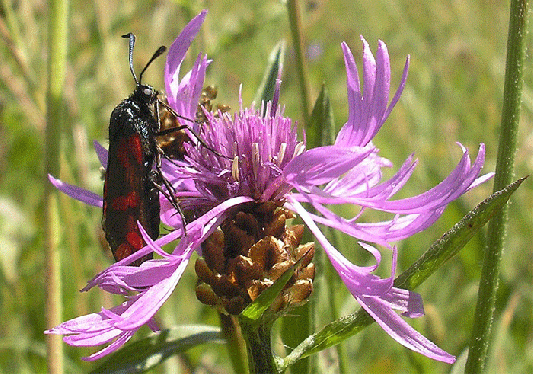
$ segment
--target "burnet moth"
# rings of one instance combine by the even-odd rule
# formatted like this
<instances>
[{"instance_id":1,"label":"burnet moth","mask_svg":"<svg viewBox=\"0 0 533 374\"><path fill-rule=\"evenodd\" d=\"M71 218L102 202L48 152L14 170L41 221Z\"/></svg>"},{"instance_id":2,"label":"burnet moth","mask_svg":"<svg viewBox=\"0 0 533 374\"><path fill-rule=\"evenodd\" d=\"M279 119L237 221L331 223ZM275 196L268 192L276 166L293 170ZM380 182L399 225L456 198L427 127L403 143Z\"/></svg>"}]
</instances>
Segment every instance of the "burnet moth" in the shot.
<instances>
[{"instance_id":1,"label":"burnet moth","mask_svg":"<svg viewBox=\"0 0 533 374\"><path fill-rule=\"evenodd\" d=\"M132 33L121 36L129 39L129 65L136 84L134 92L113 110L110 117L109 134L108 163L105 174L102 227L111 250L116 261L120 261L145 246L137 221L139 221L150 237L155 240L159 235L160 212L159 191L163 193L181 214L169 182L163 177L160 166L161 156L155 137L159 130L158 104L157 91L149 85L142 84L142 76L150 64L167 49L163 46L156 51L137 78L133 66L133 51L136 38ZM138 265L152 257L148 255L132 263ZM165 185L166 191L160 185Z\"/></svg>"}]
</instances>

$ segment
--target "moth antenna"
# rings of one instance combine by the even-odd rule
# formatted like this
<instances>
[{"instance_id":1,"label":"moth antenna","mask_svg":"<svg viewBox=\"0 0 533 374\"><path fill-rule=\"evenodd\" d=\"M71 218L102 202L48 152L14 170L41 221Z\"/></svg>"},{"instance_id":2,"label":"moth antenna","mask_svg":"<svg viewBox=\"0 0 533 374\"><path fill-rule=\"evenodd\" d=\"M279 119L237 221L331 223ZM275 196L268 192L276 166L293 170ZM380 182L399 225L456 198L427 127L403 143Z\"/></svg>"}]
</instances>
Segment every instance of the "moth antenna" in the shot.
<instances>
[{"instance_id":1,"label":"moth antenna","mask_svg":"<svg viewBox=\"0 0 533 374\"><path fill-rule=\"evenodd\" d=\"M135 42L135 36L133 33L129 33L121 36L123 37L121 38L129 38L129 64L130 70L133 76L136 83L136 85L140 85L140 80L138 80L134 70L133 61L133 53ZM142 74L141 72L141 76L142 78Z\"/></svg>"},{"instance_id":2,"label":"moth antenna","mask_svg":"<svg viewBox=\"0 0 533 374\"><path fill-rule=\"evenodd\" d=\"M153 55L141 72L139 78L139 85L142 80L142 77L144 73L150 64L158 57L167 50L165 46L160 46Z\"/></svg>"}]
</instances>

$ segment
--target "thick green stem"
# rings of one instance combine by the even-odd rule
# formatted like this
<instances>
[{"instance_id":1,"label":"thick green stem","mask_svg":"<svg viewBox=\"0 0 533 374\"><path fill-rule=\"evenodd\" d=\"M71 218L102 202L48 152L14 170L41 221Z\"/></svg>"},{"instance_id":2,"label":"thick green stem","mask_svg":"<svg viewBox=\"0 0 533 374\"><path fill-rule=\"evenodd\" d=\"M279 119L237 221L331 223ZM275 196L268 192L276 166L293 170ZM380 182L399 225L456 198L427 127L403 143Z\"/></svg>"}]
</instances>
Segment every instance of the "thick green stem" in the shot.
<instances>
[{"instance_id":1,"label":"thick green stem","mask_svg":"<svg viewBox=\"0 0 533 374\"><path fill-rule=\"evenodd\" d=\"M511 3L508 45L503 104L500 134L500 139L494 183L494 191L500 190L511 182L513 175L513 169L520 110L524 56L525 52L525 36L527 32L527 28L529 9L527 0L512 0ZM474 322L470 345L469 355L466 366L466 373L482 373L486 361L491 332L491 324L493 319L496 296L507 216L507 207L504 207L498 215L489 223L487 245L481 276Z\"/></svg>"},{"instance_id":2,"label":"thick green stem","mask_svg":"<svg viewBox=\"0 0 533 374\"><path fill-rule=\"evenodd\" d=\"M258 325L246 324L242 324L242 332L247 344L249 370L251 374L278 373L278 369L275 362L271 346L271 323L263 323Z\"/></svg>"},{"instance_id":3,"label":"thick green stem","mask_svg":"<svg viewBox=\"0 0 533 374\"><path fill-rule=\"evenodd\" d=\"M64 97L63 93L66 69L67 49L67 34L68 0L49 0L48 52L48 74L45 152L45 173L59 176L59 160L60 138ZM58 245L59 235L59 229L57 209L57 193L45 176L44 200L46 257L45 255L47 278L46 287L46 316L48 329L62 322L61 303L60 250ZM60 335L47 335L48 373L54 374L63 372L63 346Z\"/></svg>"},{"instance_id":4,"label":"thick green stem","mask_svg":"<svg viewBox=\"0 0 533 374\"><path fill-rule=\"evenodd\" d=\"M229 356L232 362L232 365L235 373L249 373L247 362L247 353L246 344L243 338L240 326L238 320L233 316L220 313L219 315L221 323L221 329L223 337L225 338Z\"/></svg>"}]
</instances>

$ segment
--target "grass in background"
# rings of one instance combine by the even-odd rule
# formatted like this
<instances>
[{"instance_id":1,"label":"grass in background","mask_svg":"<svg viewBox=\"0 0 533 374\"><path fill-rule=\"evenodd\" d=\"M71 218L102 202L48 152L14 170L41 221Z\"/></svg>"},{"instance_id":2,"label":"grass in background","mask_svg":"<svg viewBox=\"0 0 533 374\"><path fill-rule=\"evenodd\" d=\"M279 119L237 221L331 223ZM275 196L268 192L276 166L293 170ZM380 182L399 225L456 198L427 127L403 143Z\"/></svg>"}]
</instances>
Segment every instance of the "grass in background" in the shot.
<instances>
[{"instance_id":1,"label":"grass in background","mask_svg":"<svg viewBox=\"0 0 533 374\"><path fill-rule=\"evenodd\" d=\"M460 158L459 140L475 154L478 143L487 143L486 172L494 169L502 96L509 5L497 2L358 1L312 1L302 2L312 101L324 81L330 94L338 128L347 118L345 75L340 43L346 40L361 67L359 35L364 35L375 52L378 38L388 45L392 65L393 89L397 88L406 55L411 54L409 77L402 98L375 140L383 155L399 166L412 151L421 161L401 196L417 194L435 185L449 173ZM189 64L199 51L214 59L205 83L218 86L219 102L237 109L239 84L243 84L243 105L250 103L260 82L269 52L282 37L288 41L281 100L286 106L286 114L302 122L286 9L279 1L252 1L241 3L220 0L203 2L151 1L124 2L114 1L71 1L66 117L61 150L61 180L101 193L104 184L92 143L93 138L105 144L110 111L135 88L127 63L127 43L119 36L129 31L138 35L134 59L137 68L142 67L159 45L169 45L187 22L203 8L211 10L189 56ZM44 334L44 253L42 236L43 146L46 28L46 1L18 2L3 0L1 10L0 131L0 370L4 372L45 372ZM507 248L503 256L500 293L489 372L533 372L532 284L533 280L532 241L532 186L529 180L512 198ZM411 323L450 354L461 355L469 340L484 240L480 234L461 253L417 290L426 302L426 317ZM111 256L102 247L101 211L61 196L61 211L64 282L64 319L89 313L117 303L95 290L83 294L77 293L93 275L111 263ZM403 349L375 325L346 343L350 369L363 373L404 372L448 372L450 367ZM453 204L432 228L400 243L399 272L407 267L438 237L491 191L490 183L474 190ZM174 294L158 315L164 326L199 323L217 324L216 314L195 301L193 288L196 281L193 269L188 269ZM516 168L517 177L530 173L532 168L533 73L526 68L524 99ZM187 353L179 361L183 368L200 364L212 370L228 367L226 353L219 347L201 347ZM91 351L67 347L67 372L87 372L93 365L79 361ZM147 71L145 81L163 90L163 58ZM359 308L342 286L335 298L343 315ZM321 355L322 373L335 366L335 352L328 351ZM177 361L167 365L171 373Z\"/></svg>"}]
</instances>

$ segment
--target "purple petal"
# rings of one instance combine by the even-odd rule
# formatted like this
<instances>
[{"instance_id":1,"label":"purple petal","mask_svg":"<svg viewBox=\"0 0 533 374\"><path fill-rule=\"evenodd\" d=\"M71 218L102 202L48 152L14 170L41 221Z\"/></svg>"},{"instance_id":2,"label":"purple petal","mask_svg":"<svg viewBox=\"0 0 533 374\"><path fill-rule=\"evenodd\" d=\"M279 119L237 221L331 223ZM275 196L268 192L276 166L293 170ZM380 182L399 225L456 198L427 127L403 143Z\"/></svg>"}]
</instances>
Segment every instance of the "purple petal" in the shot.
<instances>
[{"instance_id":1,"label":"purple petal","mask_svg":"<svg viewBox=\"0 0 533 374\"><path fill-rule=\"evenodd\" d=\"M402 75L401 81L397 90L382 118L382 123L386 120L397 103L405 87L406 82L408 74L408 70L410 61L410 56L408 55L405 62L404 69Z\"/></svg>"},{"instance_id":2,"label":"purple petal","mask_svg":"<svg viewBox=\"0 0 533 374\"><path fill-rule=\"evenodd\" d=\"M424 310L423 303L421 295L415 292L409 290L401 289L396 287L392 287L390 291L385 295L380 298L390 307L395 310L402 312L402 315L411 318L418 318L424 315Z\"/></svg>"},{"instance_id":3,"label":"purple petal","mask_svg":"<svg viewBox=\"0 0 533 374\"><path fill-rule=\"evenodd\" d=\"M202 57L199 55L191 70L179 81L177 73L175 76L176 81L174 81L171 88L174 91L168 94L169 105L182 117L191 119L195 118L198 102L203 86L206 70L211 61L207 59L207 56ZM198 124L191 120L193 123L193 130L199 131Z\"/></svg>"},{"instance_id":4,"label":"purple petal","mask_svg":"<svg viewBox=\"0 0 533 374\"><path fill-rule=\"evenodd\" d=\"M101 312L79 317L63 323L52 329L45 331L46 334L53 334L68 335L63 340L68 344L76 346L94 346L104 344L116 338L112 344L100 351L84 359L87 360L95 360L120 348L136 331L122 331L114 327L115 322L121 319L120 315L136 300L136 296L126 302L109 310L103 309Z\"/></svg>"},{"instance_id":5,"label":"purple petal","mask_svg":"<svg viewBox=\"0 0 533 374\"><path fill-rule=\"evenodd\" d=\"M342 127L337 136L335 144L340 146L355 145L361 145L357 140L363 137L363 132L365 129L358 125L362 115L363 105L359 79L357 68L352 53L347 44L343 42L341 46L343 50L347 76L348 117L346 124Z\"/></svg>"},{"instance_id":6,"label":"purple petal","mask_svg":"<svg viewBox=\"0 0 533 374\"><path fill-rule=\"evenodd\" d=\"M93 145L97 154L97 156L101 164L105 169L107 168L108 160L108 152L97 140L93 141Z\"/></svg>"},{"instance_id":7,"label":"purple petal","mask_svg":"<svg viewBox=\"0 0 533 374\"><path fill-rule=\"evenodd\" d=\"M122 316L124 319L116 324L116 327L122 330L129 330L136 329L147 323L155 314L172 293L187 265L188 261L181 261L170 277L151 287L147 291L142 293L141 295L133 305L124 312Z\"/></svg>"},{"instance_id":8,"label":"purple petal","mask_svg":"<svg viewBox=\"0 0 533 374\"><path fill-rule=\"evenodd\" d=\"M284 168L283 172L287 182L296 187L301 187L305 188L322 184L329 182L350 170L365 159L370 154L375 151L373 147L361 148L356 147L344 148L337 146L326 146L312 149L307 151L296 157Z\"/></svg>"},{"instance_id":9,"label":"purple petal","mask_svg":"<svg viewBox=\"0 0 533 374\"><path fill-rule=\"evenodd\" d=\"M99 359L119 349L135 334L136 330L134 331L130 331L121 333L119 337L113 343L101 350L87 357L84 357L83 360L88 361L94 361Z\"/></svg>"},{"instance_id":10,"label":"purple petal","mask_svg":"<svg viewBox=\"0 0 533 374\"><path fill-rule=\"evenodd\" d=\"M168 76L170 83L174 75L178 73L182 62L186 53L200 29L208 10L203 10L185 26L170 47L168 52L165 70L165 76ZM168 88L167 86L167 92L172 92Z\"/></svg>"},{"instance_id":11,"label":"purple petal","mask_svg":"<svg viewBox=\"0 0 533 374\"><path fill-rule=\"evenodd\" d=\"M438 347L410 326L395 312L385 303L377 298L373 297L364 297L358 297L359 302L362 306L376 321L387 333L399 343L414 351L422 354L432 359L449 363L455 362L455 356L451 355Z\"/></svg>"},{"instance_id":12,"label":"purple petal","mask_svg":"<svg viewBox=\"0 0 533 374\"><path fill-rule=\"evenodd\" d=\"M110 325L108 318L104 318L104 314L101 312L78 317L74 319L64 322L57 326L44 332L47 334L70 334L76 332L84 332L89 333L102 331L108 329ZM114 309L120 311L125 309L123 304L114 308Z\"/></svg>"},{"instance_id":13,"label":"purple petal","mask_svg":"<svg viewBox=\"0 0 533 374\"><path fill-rule=\"evenodd\" d=\"M442 215L444 208L421 214L415 214L403 216L396 216L393 220L374 223L359 223L352 226L348 225L346 230L344 226L342 229L351 235L364 235L372 237L379 243L383 241L389 243L404 239L422 231L429 227Z\"/></svg>"},{"instance_id":14,"label":"purple petal","mask_svg":"<svg viewBox=\"0 0 533 374\"><path fill-rule=\"evenodd\" d=\"M424 214L415 214L403 216L396 216L391 220L373 223L359 223L355 221L358 217L351 219L346 219L339 216L323 206L323 205L311 202L313 206L322 216L310 214L312 219L316 222L333 228L360 240L376 243L383 246L389 247L391 242L403 239L415 234L425 229L435 222L443 214L444 208L429 211Z\"/></svg>"},{"instance_id":15,"label":"purple petal","mask_svg":"<svg viewBox=\"0 0 533 374\"><path fill-rule=\"evenodd\" d=\"M109 329L95 332L86 332L82 334L73 335L67 336L64 339L65 343L74 346L82 346L87 347L100 345L105 344L113 340L119 336L124 332L118 329Z\"/></svg>"},{"instance_id":16,"label":"purple petal","mask_svg":"<svg viewBox=\"0 0 533 374\"><path fill-rule=\"evenodd\" d=\"M391 201L387 200L404 185L411 174L415 165L409 158L395 175L387 182L375 187L359 190L352 188L354 193L350 193L345 186L356 185L350 178L361 178L361 173L357 175L351 171L344 177L349 179L345 182L338 182L324 190L332 195L313 196L310 200L314 203L329 204L352 204L396 214L425 214L432 213L448 204L472 188L472 185L476 185L490 178L491 174L478 178L479 174L484 162L485 146L481 144L474 165L470 165L469 155L467 150L463 148L464 154L457 166L446 179L432 189L413 197Z\"/></svg>"},{"instance_id":17,"label":"purple petal","mask_svg":"<svg viewBox=\"0 0 533 374\"><path fill-rule=\"evenodd\" d=\"M476 187L480 185L493 178L495 174L494 172L490 172L477 178L469 187L466 192L467 192Z\"/></svg>"},{"instance_id":18,"label":"purple petal","mask_svg":"<svg viewBox=\"0 0 533 374\"><path fill-rule=\"evenodd\" d=\"M206 68L209 62L206 58L198 58L192 70L185 76L183 81L180 84L179 75L180 67L186 53L199 30L208 11L204 10L189 22L172 44L169 49L165 67L165 87L169 105L177 111L181 115L187 118L194 118L194 112L191 112L191 105L196 105L203 83Z\"/></svg>"},{"instance_id":19,"label":"purple petal","mask_svg":"<svg viewBox=\"0 0 533 374\"><path fill-rule=\"evenodd\" d=\"M378 44L376 67L376 80L374 90L374 95L371 110L375 115L385 112L389 100L390 82L391 77L390 64L388 52L386 45L380 40ZM384 123L384 119L380 117L374 120ZM369 137L373 139L373 136Z\"/></svg>"},{"instance_id":20,"label":"purple petal","mask_svg":"<svg viewBox=\"0 0 533 374\"><path fill-rule=\"evenodd\" d=\"M168 226L172 227L181 231L183 225L183 221L181 216L172 203L162 194L160 194L160 216L161 222Z\"/></svg>"},{"instance_id":21,"label":"purple petal","mask_svg":"<svg viewBox=\"0 0 533 374\"><path fill-rule=\"evenodd\" d=\"M353 203L356 203L360 205L393 213L413 214L426 212L432 209L437 209L446 205L460 196L465 193L476 180L484 163L485 149L485 145L481 143L478 154L473 166L470 165L469 155L467 150L465 150L462 158L452 173L444 180L440 184L424 193L408 198L394 201L376 200L372 201L365 199L361 199L349 200Z\"/></svg>"},{"instance_id":22,"label":"purple petal","mask_svg":"<svg viewBox=\"0 0 533 374\"><path fill-rule=\"evenodd\" d=\"M102 197L94 193L79 187L68 184L59 180L55 178L51 175L47 175L49 180L57 189L71 197L86 204L94 206L101 208L103 207L103 201Z\"/></svg>"},{"instance_id":23,"label":"purple petal","mask_svg":"<svg viewBox=\"0 0 533 374\"><path fill-rule=\"evenodd\" d=\"M389 291L392 286L392 278L382 279L370 273L375 269L375 266L366 267L362 267L352 264L333 247L318 228L308 212L296 200L291 200L290 195L288 198L291 206L309 228L326 252L332 264L343 281L351 291L361 295L370 295L377 296L385 294Z\"/></svg>"},{"instance_id":24,"label":"purple petal","mask_svg":"<svg viewBox=\"0 0 533 374\"><path fill-rule=\"evenodd\" d=\"M315 203L326 204L345 204L350 203L355 204L361 201L374 200L380 201L386 200L395 194L408 180L415 168L417 161L413 161L411 156L406 160L402 166L394 176L386 182L378 185L382 175L381 170L382 166L390 167L390 162L374 154L370 154L367 158L344 175L337 179L333 180L325 186L321 194L313 196L311 200ZM295 195L298 201L302 201L302 199ZM361 200L354 200L358 198Z\"/></svg>"},{"instance_id":25,"label":"purple petal","mask_svg":"<svg viewBox=\"0 0 533 374\"><path fill-rule=\"evenodd\" d=\"M363 45L363 93L361 93L357 70L352 53L346 44L342 42L347 75L348 104L349 110L348 120L339 132L334 145L346 147L351 146L364 146L372 140L386 120L392 109L397 102L405 85L407 74L408 60L398 89L390 105L387 107L390 88L390 65L388 52L385 43L379 40L377 54L377 62L372 54L368 44L365 39L361 37Z\"/></svg>"},{"instance_id":26,"label":"purple petal","mask_svg":"<svg viewBox=\"0 0 533 374\"><path fill-rule=\"evenodd\" d=\"M342 204L339 198L346 197L357 196L361 195L365 197L370 197L379 194L383 194L384 187L374 187L380 182L382 174L381 167L391 167L392 165L390 161L384 158L378 156L373 152L364 160L349 171L349 172L337 179L333 180L325 186L323 190L325 194L335 198L337 202ZM399 178L395 176L389 181L398 187L398 182L394 183L394 178ZM325 201L320 201L324 203Z\"/></svg>"}]
</instances>

